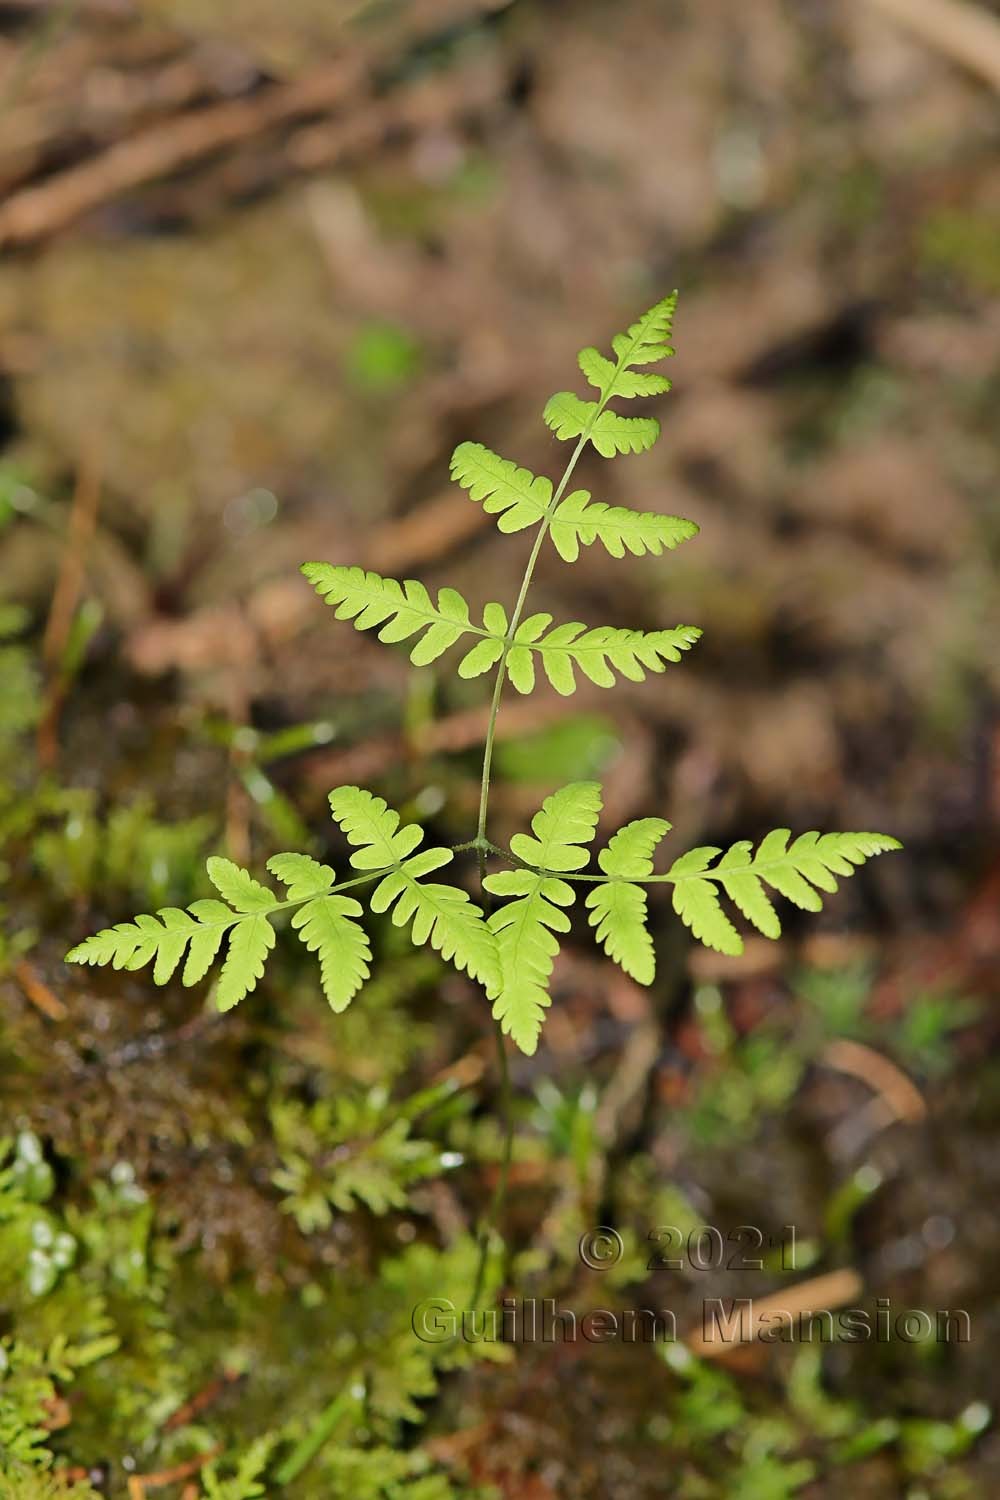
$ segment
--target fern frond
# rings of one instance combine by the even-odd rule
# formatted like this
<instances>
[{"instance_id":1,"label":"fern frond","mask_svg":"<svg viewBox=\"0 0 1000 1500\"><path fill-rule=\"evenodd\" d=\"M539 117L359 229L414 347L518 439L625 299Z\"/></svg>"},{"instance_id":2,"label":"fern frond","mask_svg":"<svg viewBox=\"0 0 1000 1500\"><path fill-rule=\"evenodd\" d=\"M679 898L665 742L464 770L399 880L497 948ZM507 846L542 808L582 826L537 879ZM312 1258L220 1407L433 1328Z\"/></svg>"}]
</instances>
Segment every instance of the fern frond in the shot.
<instances>
[{"instance_id":1,"label":"fern frond","mask_svg":"<svg viewBox=\"0 0 1000 1500\"><path fill-rule=\"evenodd\" d=\"M331 811L356 851L350 858L355 868L366 870L393 866L371 895L370 908L378 914L391 910L396 926L411 924L411 938L418 947L429 942L444 958L482 984L490 997L499 989L500 973L495 939L482 914L462 889L440 884L422 885L423 877L453 860L452 850L432 847L411 858L425 834L416 823L400 828L400 814L388 807L384 800L363 789L347 785L330 792Z\"/></svg>"},{"instance_id":2,"label":"fern frond","mask_svg":"<svg viewBox=\"0 0 1000 1500\"><path fill-rule=\"evenodd\" d=\"M490 630L472 624L467 602L456 590L446 587L439 589L436 606L423 584L415 580L398 581L355 566L341 566L322 563L305 563L301 570L320 595L334 608L338 619L351 620L358 631L380 627L377 638L388 643L400 642L422 633L410 652L410 660L416 665L427 665L439 657L465 634L490 635Z\"/></svg>"},{"instance_id":3,"label":"fern frond","mask_svg":"<svg viewBox=\"0 0 1000 1500\"><path fill-rule=\"evenodd\" d=\"M336 879L334 870L300 853L281 853L268 860L268 869L289 888L286 904L243 869L226 859L214 857L207 861L208 875L225 901L206 899L196 901L186 910L162 907L155 916L145 914L88 938L68 953L66 961L134 970L154 960L153 982L165 985L187 953L181 977L187 987L205 978L228 936L228 945L215 997L219 1011L232 1008L257 986L276 938L269 918L283 905L305 903L292 919L305 945L319 957L323 989L334 1010L343 1010L368 974L369 945L363 930L348 919L362 911L356 902L329 893Z\"/></svg>"},{"instance_id":4,"label":"fern frond","mask_svg":"<svg viewBox=\"0 0 1000 1500\"><path fill-rule=\"evenodd\" d=\"M573 491L561 501L550 523L552 539L561 557L569 563L577 560L580 545L588 546L598 539L611 556L621 559L628 552L639 556L649 553L659 556L664 549L672 549L697 534L699 527L693 522L683 518L651 512L638 512L628 508L591 501L589 491Z\"/></svg>"},{"instance_id":5,"label":"fern frond","mask_svg":"<svg viewBox=\"0 0 1000 1500\"><path fill-rule=\"evenodd\" d=\"M609 459L619 453L640 453L652 447L660 433L660 423L652 417L625 417L607 408L599 411L599 403L582 401L575 393L563 391L551 396L543 411L543 419L559 439L564 440L586 436L601 455Z\"/></svg>"},{"instance_id":6,"label":"fern frond","mask_svg":"<svg viewBox=\"0 0 1000 1500\"><path fill-rule=\"evenodd\" d=\"M587 898L591 925L596 928L596 936L610 958L639 983L650 985L655 977L655 955L652 940L646 926L647 898L644 888L631 882L652 874L652 852L672 825L662 819L648 818L631 822L618 831L598 857L601 868L609 878L606 884L596 885Z\"/></svg>"},{"instance_id":7,"label":"fern frond","mask_svg":"<svg viewBox=\"0 0 1000 1500\"><path fill-rule=\"evenodd\" d=\"M493 1007L493 1014L521 1050L530 1055L535 1051L545 1009L550 1004L548 985L560 941L555 934L569 932L570 922L565 909L572 905L576 894L572 885L556 876L528 870L511 870L488 875L484 884L493 895L516 898L493 913L488 924L497 936L502 985ZM547 798L532 821L533 836L517 833L510 842L513 854L545 871L570 871L580 869L589 859L585 844L592 840L601 806L601 789L598 783L584 782L568 785Z\"/></svg>"},{"instance_id":8,"label":"fern frond","mask_svg":"<svg viewBox=\"0 0 1000 1500\"><path fill-rule=\"evenodd\" d=\"M541 521L552 498L552 485L549 479L536 476L507 459L503 459L483 445L464 441L454 451L451 462L451 476L468 491L471 499L482 502L485 513L499 516L498 529L506 533L516 532Z\"/></svg>"},{"instance_id":9,"label":"fern frond","mask_svg":"<svg viewBox=\"0 0 1000 1500\"><path fill-rule=\"evenodd\" d=\"M210 858L207 863L209 878L226 900L204 899L193 902L187 909L163 907L154 915L142 915L91 936L67 953L68 962L102 965L110 963L115 969L138 970L153 959L153 981L161 986L169 981L187 951L181 982L187 987L201 981L213 964L228 933L228 948L215 1000L220 1011L231 1008L256 986L275 937L267 915L279 906L276 896L240 867L222 858Z\"/></svg>"},{"instance_id":10,"label":"fern frond","mask_svg":"<svg viewBox=\"0 0 1000 1500\"><path fill-rule=\"evenodd\" d=\"M537 653L550 683L561 695L570 696L576 689L575 667L596 686L607 687L615 686L615 671L634 682L644 681L647 671L662 672L667 662L675 662L700 638L701 632L697 627L682 625L673 628L649 632L606 626L590 628L580 622L568 622L545 633L551 623L551 615L540 613L527 619L518 627L507 660L508 675L515 688L525 694L532 692L535 682L533 653Z\"/></svg>"},{"instance_id":11,"label":"fern frond","mask_svg":"<svg viewBox=\"0 0 1000 1500\"><path fill-rule=\"evenodd\" d=\"M767 835L753 855L750 841L738 841L723 853L718 847L703 847L688 852L674 864L666 877L674 883L674 908L699 940L720 952L737 956L743 949L742 939L719 903L719 886L753 926L766 937L777 938L781 931L780 922L764 886L769 886L803 909L815 912L822 909L821 891L830 895L838 889L837 878L849 876L870 857L902 847L897 839L870 833L833 833L822 835L813 831L801 835L789 846L790 830L780 828Z\"/></svg>"}]
</instances>

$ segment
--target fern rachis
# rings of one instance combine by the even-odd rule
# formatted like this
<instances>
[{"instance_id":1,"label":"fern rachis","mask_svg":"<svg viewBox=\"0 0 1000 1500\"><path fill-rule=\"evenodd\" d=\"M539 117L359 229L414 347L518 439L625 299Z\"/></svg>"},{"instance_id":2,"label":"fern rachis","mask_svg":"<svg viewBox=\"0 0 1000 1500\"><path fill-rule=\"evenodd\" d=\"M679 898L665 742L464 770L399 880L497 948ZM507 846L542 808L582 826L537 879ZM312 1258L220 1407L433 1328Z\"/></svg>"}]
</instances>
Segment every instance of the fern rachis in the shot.
<instances>
[{"instance_id":1,"label":"fern rachis","mask_svg":"<svg viewBox=\"0 0 1000 1500\"><path fill-rule=\"evenodd\" d=\"M698 940L724 953L739 954L743 942L726 904L765 937L777 938L781 929L772 893L811 911L868 857L899 847L894 839L875 834L770 833L754 851L748 842L687 850L659 875L653 871L652 854L671 826L660 818L639 819L616 831L598 857L599 873L586 870L602 804L598 784L575 782L550 795L532 821L533 835L516 834L506 852L486 838L495 728L506 682L526 695L544 678L559 694L571 695L583 680L610 689L620 676L637 683L681 660L701 634L688 624L648 631L554 619L525 609L536 564L547 538L567 564L598 542L611 558L663 554L695 536L698 527L684 518L609 504L569 484L586 447L605 457L646 451L657 439L660 426L652 416L626 416L609 403L654 397L669 389L669 380L648 368L669 356L676 294L659 302L613 341L610 357L589 346L579 354L579 369L597 394L592 400L559 391L546 405L543 418L556 437L575 445L557 484L471 441L456 447L451 475L506 534L535 531L514 605L487 602L477 614L457 590L442 586L435 596L420 581L388 579L364 567L307 562L302 571L339 617L390 645L409 641L411 662L426 667L460 644L457 672L466 680L493 673L475 836L461 846L424 848L424 831L360 787L340 787L330 794L331 810L351 852L348 878L307 855L285 852L266 861L269 873L285 888L283 896L226 859L210 859L207 873L218 895L117 924L85 940L69 953L70 961L136 969L152 962L154 982L198 983L222 959L215 997L219 1009L229 1009L255 989L275 942L275 923L289 913L291 930L318 962L320 983L333 1010L344 1010L369 976L373 952L363 922L365 910L387 915L419 945L429 945L486 992L498 1026L526 1053L536 1048L560 940L571 928L570 909L583 886L589 922L606 954L638 983L652 983L656 962L648 926L647 891L658 884L670 886L674 910ZM465 851L476 855L483 892L500 902L488 917L460 884L427 879ZM514 867L488 873L492 856L501 855Z\"/></svg>"}]
</instances>

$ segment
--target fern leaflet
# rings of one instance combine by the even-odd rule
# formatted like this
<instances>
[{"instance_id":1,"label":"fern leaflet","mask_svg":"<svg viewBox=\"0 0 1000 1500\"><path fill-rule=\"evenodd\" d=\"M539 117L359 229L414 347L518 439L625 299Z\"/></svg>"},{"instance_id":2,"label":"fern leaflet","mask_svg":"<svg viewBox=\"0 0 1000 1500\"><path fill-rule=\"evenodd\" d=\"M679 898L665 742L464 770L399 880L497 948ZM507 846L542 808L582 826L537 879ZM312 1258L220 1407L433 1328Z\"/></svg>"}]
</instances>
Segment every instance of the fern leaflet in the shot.
<instances>
[{"instance_id":1,"label":"fern leaflet","mask_svg":"<svg viewBox=\"0 0 1000 1500\"><path fill-rule=\"evenodd\" d=\"M598 539L612 557L621 558L628 552L641 556L648 552L656 555L695 535L699 528L690 520L652 512L640 513L625 507L613 507L601 502L592 502L589 492L580 489L563 498L550 520L549 529L556 549L566 562L576 561L581 544L588 546ZM474 501L483 501L486 513L498 515L499 530L512 533L544 521L552 499L552 484L547 478L536 476L479 444L467 442L458 445L451 460L451 474L469 493Z\"/></svg>"},{"instance_id":2,"label":"fern leaflet","mask_svg":"<svg viewBox=\"0 0 1000 1500\"><path fill-rule=\"evenodd\" d=\"M609 878L607 883L596 885L587 898L591 925L596 928L596 936L610 958L639 983L650 985L655 977L655 955L652 940L646 926L647 898L644 888L631 882L652 874L652 851L672 825L661 819L648 818L631 822L618 831L597 857L601 868Z\"/></svg>"},{"instance_id":3,"label":"fern leaflet","mask_svg":"<svg viewBox=\"0 0 1000 1500\"><path fill-rule=\"evenodd\" d=\"M153 959L153 982L162 985L169 981L187 951L181 982L188 987L201 980L210 969L228 932L228 949L215 999L219 1009L229 1009L255 987L275 938L267 915L279 905L276 896L244 870L226 859L210 858L206 864L209 877L225 900L205 899L193 902L187 910L169 907L160 909L156 915L142 915L93 935L70 951L67 961L88 964L110 964L117 969L138 970Z\"/></svg>"},{"instance_id":4,"label":"fern leaflet","mask_svg":"<svg viewBox=\"0 0 1000 1500\"><path fill-rule=\"evenodd\" d=\"M549 1005L548 984L559 945L558 933L567 933L571 924L566 912L576 898L573 886L552 872L569 872L583 868L589 857L584 845L592 841L602 803L600 785L592 782L572 783L547 798L531 824L534 836L516 834L510 843L514 855L539 869L503 871L487 876L485 886L494 895L516 898L493 913L488 923L497 936L502 985L492 1011L505 1033L511 1035L517 1046L530 1055L535 1051L545 1008Z\"/></svg>"},{"instance_id":5,"label":"fern leaflet","mask_svg":"<svg viewBox=\"0 0 1000 1500\"><path fill-rule=\"evenodd\" d=\"M237 923L231 933L227 952L216 993L216 1003L219 1010L224 1012L234 1007L254 989L263 972L267 957L275 942L274 930L264 915L254 915Z\"/></svg>"},{"instance_id":6,"label":"fern leaflet","mask_svg":"<svg viewBox=\"0 0 1000 1500\"><path fill-rule=\"evenodd\" d=\"M437 883L423 884L423 876L453 861L453 850L435 847L413 855L425 836L418 824L399 828L400 814L389 808L383 799L355 786L344 786L330 793L330 805L335 819L356 851L350 860L357 869L378 869L393 865L373 892L370 904L375 913L391 911L394 924L402 927L412 923L410 935L417 946L429 942L443 957L481 983L490 998L500 989L500 971L496 940L481 911L461 888Z\"/></svg>"},{"instance_id":7,"label":"fern leaflet","mask_svg":"<svg viewBox=\"0 0 1000 1500\"><path fill-rule=\"evenodd\" d=\"M356 629L362 631L380 626L377 637L384 642L400 642L423 633L410 652L410 660L416 665L427 665L435 660L467 633L487 635L489 630L472 624L467 603L456 590L447 587L439 589L437 605L433 603L425 586L416 580L398 581L355 566L340 566L323 563L305 563L301 570L320 595L336 609L337 618L352 620Z\"/></svg>"},{"instance_id":8,"label":"fern leaflet","mask_svg":"<svg viewBox=\"0 0 1000 1500\"><path fill-rule=\"evenodd\" d=\"M550 522L550 530L554 544L561 557L570 564L578 559L580 545L589 546L597 539L612 557L623 558L627 552L639 556L649 553L660 555L664 549L671 550L697 533L699 529L695 523L683 518L651 512L638 512L629 508L591 501L589 491L579 490L571 493L561 501Z\"/></svg>"},{"instance_id":9,"label":"fern leaflet","mask_svg":"<svg viewBox=\"0 0 1000 1500\"><path fill-rule=\"evenodd\" d=\"M764 886L768 885L804 910L821 911L823 893L837 891L837 876L848 877L869 857L902 847L895 838L871 833L833 833L822 835L814 831L799 835L789 847L790 830L780 828L767 835L753 855L750 841L738 841L724 853L717 847L694 848L675 862L666 878L674 883L673 907L700 941L717 951L734 956L744 951L742 939L720 904L719 885L752 925L766 937L777 938L781 931L780 922Z\"/></svg>"},{"instance_id":10,"label":"fern leaflet","mask_svg":"<svg viewBox=\"0 0 1000 1500\"><path fill-rule=\"evenodd\" d=\"M640 453L652 447L660 434L660 423L653 417L624 417L607 408L602 410L598 402L585 402L574 393L563 391L551 396L543 411L543 419L560 440L582 437L588 439L603 457L610 458L620 453Z\"/></svg>"},{"instance_id":11,"label":"fern leaflet","mask_svg":"<svg viewBox=\"0 0 1000 1500\"><path fill-rule=\"evenodd\" d=\"M500 457L481 444L463 441L454 451L451 462L451 476L466 490L474 501L482 501L485 513L499 516L498 527L504 533L516 532L541 521L552 499L552 484L548 478L538 477L511 461Z\"/></svg>"},{"instance_id":12,"label":"fern leaflet","mask_svg":"<svg viewBox=\"0 0 1000 1500\"><path fill-rule=\"evenodd\" d=\"M607 687L615 686L615 671L634 682L644 681L647 671L661 672L667 662L676 662L700 637L701 631L695 627L682 625L669 629L647 632L606 626L590 628L580 622L568 622L546 633L553 617L545 612L528 617L518 628L506 662L512 685L523 694L531 693L535 683L534 652L539 655L545 673L555 690L566 697L576 691L575 667L596 686Z\"/></svg>"}]
</instances>

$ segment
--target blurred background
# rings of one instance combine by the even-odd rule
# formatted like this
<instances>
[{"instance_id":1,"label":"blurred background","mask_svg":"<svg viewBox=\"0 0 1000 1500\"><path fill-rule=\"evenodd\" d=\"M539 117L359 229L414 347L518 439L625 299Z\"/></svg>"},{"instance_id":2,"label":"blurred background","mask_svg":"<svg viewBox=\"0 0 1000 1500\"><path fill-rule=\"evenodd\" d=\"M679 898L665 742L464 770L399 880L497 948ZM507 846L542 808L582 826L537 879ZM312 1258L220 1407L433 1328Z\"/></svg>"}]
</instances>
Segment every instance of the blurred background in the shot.
<instances>
[{"instance_id":1,"label":"blurred background","mask_svg":"<svg viewBox=\"0 0 1000 1500\"><path fill-rule=\"evenodd\" d=\"M1000 388L1000 10L993 0L658 0L414 0L410 3L6 0L0 3L0 1215L0 1492L25 1500L71 1495L202 1497L670 1495L675 1500L858 1496L991 1497L1000 1483L996 1404L1000 933L999 396ZM678 849L790 828L885 830L907 847L863 871L814 917L733 962L692 948L668 907L653 901L661 974L648 994L615 976L578 931L564 949L540 1053L513 1061L517 1126L505 1284L573 1307L671 1305L687 1328L705 1296L761 1295L838 1270L851 1303L970 1310L970 1343L752 1347L713 1361L653 1347L416 1348L408 1319L414 1301L472 1285L475 1221L495 1184L500 1153L490 1018L467 985L381 932L379 980L340 1018L292 953L234 1016L212 1019L200 994L61 964L64 950L99 925L202 894L207 851L253 865L287 846L337 855L324 794L344 781L369 785L452 841L466 837L477 801L484 691L337 626L296 571L312 557L460 588L472 602L513 597L526 551L447 480L451 448L470 438L545 474L566 457L539 419L549 393L575 383L575 351L609 338L675 285L681 291L661 441L649 455L580 464L596 499L692 517L700 536L664 559L542 558L532 599L559 618L652 628L690 621L706 633L685 664L644 685L511 700L501 716L495 830L511 832L561 780L603 779L608 829L644 814L669 817ZM765 1272L648 1268L653 1228L756 1225L787 1247ZM618 1226L627 1252L603 1277L578 1262L577 1237L597 1222Z\"/></svg>"}]
</instances>

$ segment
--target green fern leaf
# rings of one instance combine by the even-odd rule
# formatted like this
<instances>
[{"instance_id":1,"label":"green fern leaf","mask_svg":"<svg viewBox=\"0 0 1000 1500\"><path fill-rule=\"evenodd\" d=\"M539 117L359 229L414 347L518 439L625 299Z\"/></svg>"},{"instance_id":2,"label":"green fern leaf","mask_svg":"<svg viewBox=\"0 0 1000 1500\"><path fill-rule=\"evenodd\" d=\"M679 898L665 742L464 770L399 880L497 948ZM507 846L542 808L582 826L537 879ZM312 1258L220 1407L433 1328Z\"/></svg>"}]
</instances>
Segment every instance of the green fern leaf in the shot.
<instances>
[{"instance_id":1,"label":"green fern leaf","mask_svg":"<svg viewBox=\"0 0 1000 1500\"><path fill-rule=\"evenodd\" d=\"M601 455L608 458L620 453L639 453L651 448L659 436L660 424L656 419L649 417L624 417L609 409L599 410L597 402L584 402L572 392L564 391L551 396L543 411L543 419L559 439L564 440L586 436Z\"/></svg>"},{"instance_id":2,"label":"green fern leaf","mask_svg":"<svg viewBox=\"0 0 1000 1500\"><path fill-rule=\"evenodd\" d=\"M154 915L144 914L89 937L66 954L67 962L102 965L110 963L116 969L138 970L153 960L153 981L160 986L168 982L187 953L181 978L186 987L204 979L228 937L228 947L216 996L218 1009L229 1009L254 988L263 971L265 960L276 939L267 916L279 905L275 895L243 869L226 859L211 857L206 864L211 881L230 904L211 898L194 901L187 910L172 907L162 908ZM287 855L275 857L274 863L306 857Z\"/></svg>"},{"instance_id":3,"label":"green fern leaf","mask_svg":"<svg viewBox=\"0 0 1000 1500\"><path fill-rule=\"evenodd\" d=\"M568 622L544 634L552 620L550 615L542 613L531 617L519 626L506 664L513 687L522 693L530 693L534 687L535 675L532 653L537 653L550 684L562 695L571 695L577 688L575 668L596 685L607 688L615 685L615 671L634 682L644 681L647 671L662 672L667 662L675 662L700 638L701 632L697 627L681 625L670 629L648 632L606 626L590 628L580 622Z\"/></svg>"},{"instance_id":4,"label":"green fern leaf","mask_svg":"<svg viewBox=\"0 0 1000 1500\"><path fill-rule=\"evenodd\" d=\"M735 843L723 854L716 867L724 890L745 918L766 937L777 940L781 932L780 921L758 875L750 869L752 843L748 840Z\"/></svg>"},{"instance_id":5,"label":"green fern leaf","mask_svg":"<svg viewBox=\"0 0 1000 1500\"><path fill-rule=\"evenodd\" d=\"M283 853L271 857L267 862L267 869L287 887L287 899L294 902L324 894L336 881L335 871L329 866L320 863L308 856L297 853Z\"/></svg>"},{"instance_id":6,"label":"green fern leaf","mask_svg":"<svg viewBox=\"0 0 1000 1500\"><path fill-rule=\"evenodd\" d=\"M251 877L248 872L227 859L214 856L207 859L206 868L209 878L224 899L238 911L246 913L267 911L274 907L276 899L273 893Z\"/></svg>"},{"instance_id":7,"label":"green fern leaf","mask_svg":"<svg viewBox=\"0 0 1000 1500\"><path fill-rule=\"evenodd\" d=\"M636 512L627 507L613 507L600 502L591 502L589 491L578 490L565 497L556 510L550 524L552 539L561 557L569 563L577 560L580 544L588 546L598 539L611 556L622 559L627 552L640 556L648 553L659 556L664 549L672 549L696 534L699 529L695 523L680 517L648 512Z\"/></svg>"},{"instance_id":8,"label":"green fern leaf","mask_svg":"<svg viewBox=\"0 0 1000 1500\"><path fill-rule=\"evenodd\" d=\"M595 782L578 782L569 784L546 798L531 824L534 836L518 833L511 838L511 851L522 861L546 871L567 872L582 869L588 863L588 850L582 846L593 839L602 805L600 784Z\"/></svg>"},{"instance_id":9,"label":"green fern leaf","mask_svg":"<svg viewBox=\"0 0 1000 1500\"><path fill-rule=\"evenodd\" d=\"M416 665L427 665L439 657L465 634L489 635L489 630L471 623L468 604L455 589L440 588L436 606L424 585L416 580L398 581L358 567L306 562L301 570L323 598L336 609L337 619L351 620L360 632L380 626L377 638L388 643L400 642L422 633L410 652L410 660Z\"/></svg>"},{"instance_id":10,"label":"green fern leaf","mask_svg":"<svg viewBox=\"0 0 1000 1500\"><path fill-rule=\"evenodd\" d=\"M637 982L644 985L652 984L655 974L655 954L652 940L646 926L647 910L646 892L642 887L624 882L613 881L595 886L585 902L590 910L589 922L596 928L595 936L609 957Z\"/></svg>"},{"instance_id":11,"label":"green fern leaf","mask_svg":"<svg viewBox=\"0 0 1000 1500\"><path fill-rule=\"evenodd\" d=\"M292 917L292 926L297 930L306 947L317 954L320 964L322 987L332 1009L338 1013L344 1011L370 974L371 949L366 933L354 919L362 914L362 908L356 900L332 894L308 900Z\"/></svg>"},{"instance_id":12,"label":"green fern leaf","mask_svg":"<svg viewBox=\"0 0 1000 1500\"><path fill-rule=\"evenodd\" d=\"M451 850L431 849L407 862L380 882L371 899L372 910L377 913L391 910L394 924L401 927L411 924L410 936L417 947L429 943L446 960L481 984L490 999L497 994L502 984L496 940L479 907L473 904L463 889L439 883L422 883L422 874L451 861Z\"/></svg>"},{"instance_id":13,"label":"green fern leaf","mask_svg":"<svg viewBox=\"0 0 1000 1500\"><path fill-rule=\"evenodd\" d=\"M717 848L705 847L692 850L677 860L668 873L675 882L673 894L673 908L698 940L706 946L726 955L736 956L743 952L743 940L721 907L716 887L701 874L719 851Z\"/></svg>"},{"instance_id":14,"label":"green fern leaf","mask_svg":"<svg viewBox=\"0 0 1000 1500\"><path fill-rule=\"evenodd\" d=\"M636 365L645 365L673 355L674 351L665 341L671 333L678 295L675 290L652 307L630 326L626 333L616 335L612 341L613 349L624 369ZM617 385L614 393L618 394Z\"/></svg>"},{"instance_id":15,"label":"green fern leaf","mask_svg":"<svg viewBox=\"0 0 1000 1500\"><path fill-rule=\"evenodd\" d=\"M216 1006L222 1013L234 1007L254 989L263 972L267 956L276 941L274 931L265 915L256 915L237 923L231 931L228 948L216 993Z\"/></svg>"},{"instance_id":16,"label":"green fern leaf","mask_svg":"<svg viewBox=\"0 0 1000 1500\"><path fill-rule=\"evenodd\" d=\"M204 978L217 956L226 932L232 923L232 914L224 904L211 899L205 899L191 904L189 911L195 916L197 925L190 938L188 955L182 975L182 982L185 987L190 987Z\"/></svg>"},{"instance_id":17,"label":"green fern leaf","mask_svg":"<svg viewBox=\"0 0 1000 1500\"><path fill-rule=\"evenodd\" d=\"M737 954L742 951L742 941L719 904L717 882L741 912L766 937L777 938L781 933L780 921L763 886L767 885L806 911L819 911L823 907L820 892L831 894L838 890L837 877L850 876L867 858L902 847L893 837L869 833L804 833L789 846L790 830L778 829L767 835L753 855L749 840L734 843L713 866L712 862L721 851L717 848L700 848L681 857L667 874L674 883L674 906L697 938L721 952Z\"/></svg>"},{"instance_id":18,"label":"green fern leaf","mask_svg":"<svg viewBox=\"0 0 1000 1500\"><path fill-rule=\"evenodd\" d=\"M618 368L614 362L601 355L596 349L588 347L579 352L578 361L581 370L591 384L597 388L602 396L614 395L623 398L646 397L667 393L671 388L671 381L665 377L654 374L642 374ZM660 359L671 349L651 357Z\"/></svg>"},{"instance_id":19,"label":"green fern leaf","mask_svg":"<svg viewBox=\"0 0 1000 1500\"><path fill-rule=\"evenodd\" d=\"M371 909L378 914L393 909L393 922L400 926L411 924L411 937L418 946L428 942L447 960L480 982L491 996L499 988L500 976L495 940L480 911L461 889L439 884L421 885L424 876L454 859L451 849L430 848L410 859L425 835L415 823L399 829L400 815L368 791L347 785L330 792L330 809L351 844L359 847L350 859L356 869L390 869L371 896Z\"/></svg>"},{"instance_id":20,"label":"green fern leaf","mask_svg":"<svg viewBox=\"0 0 1000 1500\"><path fill-rule=\"evenodd\" d=\"M502 984L492 1010L495 1017L521 1050L530 1055L535 1051L545 1009L550 1003L548 986L559 945L557 934L569 931L570 921L565 910L576 900L573 886L558 877L529 870L511 870L489 875L484 884L493 895L515 898L493 913L488 924L497 936ZM592 841L601 806L601 789L597 783L583 782L568 785L547 798L532 821L533 836L517 833L510 843L513 854L545 871L569 872L585 866L589 854L583 845Z\"/></svg>"},{"instance_id":21,"label":"green fern leaf","mask_svg":"<svg viewBox=\"0 0 1000 1500\"><path fill-rule=\"evenodd\" d=\"M510 460L503 459L481 444L464 442L455 449L451 462L452 477L467 490L473 501L484 501L483 508L489 514L499 516L498 527L504 533L516 532L541 521L552 498L552 486L549 479L535 476Z\"/></svg>"},{"instance_id":22,"label":"green fern leaf","mask_svg":"<svg viewBox=\"0 0 1000 1500\"><path fill-rule=\"evenodd\" d=\"M458 673L462 678L469 679L476 677L491 669L502 657L504 650L504 640L491 637L478 642L463 658L458 667Z\"/></svg>"},{"instance_id":23,"label":"green fern leaf","mask_svg":"<svg viewBox=\"0 0 1000 1500\"><path fill-rule=\"evenodd\" d=\"M648 311L624 333L616 335L611 343L617 360L613 362L592 348L583 349L578 357L581 371L600 393L600 401L584 402L572 392L560 392L549 399L542 417L560 439L587 438L603 456L648 450L657 439L660 429L658 421L649 417L626 418L605 405L612 396L631 397L659 394L670 388L670 382L660 375L636 374L631 367L652 363L673 354L673 349L664 342L670 331L677 299L676 291Z\"/></svg>"},{"instance_id":24,"label":"green fern leaf","mask_svg":"<svg viewBox=\"0 0 1000 1500\"><path fill-rule=\"evenodd\" d=\"M384 799L356 786L343 786L330 791L329 801L333 817L340 826L347 839L358 851L351 856L351 864L358 870L376 870L396 865L413 853L423 840L424 830L415 823L400 829L400 814L388 807Z\"/></svg>"},{"instance_id":25,"label":"green fern leaf","mask_svg":"<svg viewBox=\"0 0 1000 1500\"><path fill-rule=\"evenodd\" d=\"M651 938L646 927L647 897L643 887L629 882L652 874L652 851L672 825L661 819L649 818L631 822L618 831L598 857L601 868L610 878L608 883L595 886L587 898L591 924L596 928L596 936L610 958L639 983L650 985L655 977L655 955Z\"/></svg>"},{"instance_id":26,"label":"green fern leaf","mask_svg":"<svg viewBox=\"0 0 1000 1500\"><path fill-rule=\"evenodd\" d=\"M672 826L668 821L658 818L645 818L628 823L618 830L598 856L598 862L601 868L610 878L630 880L641 879L653 874L652 854L656 847Z\"/></svg>"}]
</instances>

